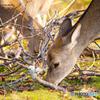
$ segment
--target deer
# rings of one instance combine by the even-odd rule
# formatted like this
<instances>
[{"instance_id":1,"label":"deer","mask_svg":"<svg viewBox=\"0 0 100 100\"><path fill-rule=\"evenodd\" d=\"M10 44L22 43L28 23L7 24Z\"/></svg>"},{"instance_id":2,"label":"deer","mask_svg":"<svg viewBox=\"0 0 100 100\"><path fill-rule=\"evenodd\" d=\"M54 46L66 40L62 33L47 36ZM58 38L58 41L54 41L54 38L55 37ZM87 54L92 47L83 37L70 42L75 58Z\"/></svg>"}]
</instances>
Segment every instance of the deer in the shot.
<instances>
[{"instance_id":1,"label":"deer","mask_svg":"<svg viewBox=\"0 0 100 100\"><path fill-rule=\"evenodd\" d=\"M100 33L100 0L92 0L90 4L86 10L80 18L75 25L72 26L70 18L66 18L62 23L59 29L59 32L54 42L50 48L49 49L47 55L47 59L48 69L46 77L46 81L50 82L56 85L58 85L72 70L76 62L80 55L87 45L93 41Z\"/></svg>"},{"instance_id":2,"label":"deer","mask_svg":"<svg viewBox=\"0 0 100 100\"><path fill-rule=\"evenodd\" d=\"M38 32L34 31L34 29L40 28L42 29L44 26L46 21L46 17L50 7L53 1L54 0L0 0L0 30L1 28L0 37L0 44L1 44L5 43L1 43L2 39L3 38L6 43L6 41L10 38L11 40L11 35L12 37L15 32L16 34L16 31L21 33L24 38L29 37L31 38L27 38L28 42L29 54L35 56L36 56L39 51L40 35L39 37L36 33ZM8 27L3 27L5 25ZM6 22L9 21L8 23Z\"/></svg>"}]
</instances>

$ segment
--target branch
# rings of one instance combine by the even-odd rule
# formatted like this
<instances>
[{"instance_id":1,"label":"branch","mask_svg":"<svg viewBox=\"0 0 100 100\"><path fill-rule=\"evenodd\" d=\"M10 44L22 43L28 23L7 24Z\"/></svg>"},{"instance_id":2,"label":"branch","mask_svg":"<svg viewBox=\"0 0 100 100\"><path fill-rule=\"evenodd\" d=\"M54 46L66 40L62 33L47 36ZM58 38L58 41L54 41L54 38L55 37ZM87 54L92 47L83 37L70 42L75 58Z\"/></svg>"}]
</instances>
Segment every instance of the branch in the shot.
<instances>
[{"instance_id":1,"label":"branch","mask_svg":"<svg viewBox=\"0 0 100 100\"><path fill-rule=\"evenodd\" d=\"M27 67L30 73L30 74L34 80L44 86L49 87L53 89L57 89L61 91L69 91L63 88L53 84L49 82L47 82L43 80L40 79L37 75L41 72L41 68L35 68L35 66L31 66Z\"/></svg>"}]
</instances>

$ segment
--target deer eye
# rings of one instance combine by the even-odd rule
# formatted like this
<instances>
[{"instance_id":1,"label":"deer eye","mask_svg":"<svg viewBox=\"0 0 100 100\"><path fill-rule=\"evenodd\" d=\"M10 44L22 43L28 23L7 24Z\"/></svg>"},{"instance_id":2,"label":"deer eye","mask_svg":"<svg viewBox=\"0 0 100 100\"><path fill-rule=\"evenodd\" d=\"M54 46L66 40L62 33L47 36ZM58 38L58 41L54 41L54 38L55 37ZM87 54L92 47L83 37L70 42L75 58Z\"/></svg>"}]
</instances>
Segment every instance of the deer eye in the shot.
<instances>
[{"instance_id":1,"label":"deer eye","mask_svg":"<svg viewBox=\"0 0 100 100\"><path fill-rule=\"evenodd\" d=\"M59 66L59 62L54 64L54 68L58 67Z\"/></svg>"}]
</instances>

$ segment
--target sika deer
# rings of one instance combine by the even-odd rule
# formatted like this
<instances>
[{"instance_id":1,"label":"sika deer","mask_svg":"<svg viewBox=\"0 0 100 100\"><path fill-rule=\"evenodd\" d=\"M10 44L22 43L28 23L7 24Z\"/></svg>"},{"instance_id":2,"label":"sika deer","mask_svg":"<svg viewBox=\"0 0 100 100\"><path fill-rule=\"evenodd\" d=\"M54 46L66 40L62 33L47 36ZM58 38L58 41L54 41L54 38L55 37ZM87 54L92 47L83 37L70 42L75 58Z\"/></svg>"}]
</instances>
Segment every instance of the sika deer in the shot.
<instances>
[{"instance_id":1,"label":"sika deer","mask_svg":"<svg viewBox=\"0 0 100 100\"><path fill-rule=\"evenodd\" d=\"M100 0L92 0L89 6L85 12L75 25L72 27L70 19L68 19L64 20L59 29L59 33L55 41L51 47L48 52L47 61L49 68L47 73L46 80L56 85L62 80L70 73L76 62L79 56L88 44L100 34Z\"/></svg>"},{"instance_id":2,"label":"sika deer","mask_svg":"<svg viewBox=\"0 0 100 100\"><path fill-rule=\"evenodd\" d=\"M29 26L30 26L34 29L38 28L42 28L46 21L46 15L50 7L50 4L51 5L53 0L0 0L0 29L1 27L0 34L0 43L3 36L2 35L5 31L6 29L8 34L9 33L7 38L6 39L6 35L4 38L6 42L10 36L12 36L13 33L17 31L14 31L16 30L9 32L8 31L6 27L5 28L3 27L3 31L2 29L2 25L3 26L4 26L5 21L6 22L10 19L12 19L9 23L6 23L10 26L9 27L14 25L18 31L20 31L23 36L26 37L30 36L32 37L28 39L29 51L30 54L33 55L37 55L35 54L39 52L39 36L37 36L36 32L31 30L30 29L30 33L28 29L29 28L24 27L21 26L25 26L29 27L26 25L29 24ZM27 16L29 16L35 20L36 21L31 22L29 19L29 22ZM21 14L17 17L13 19L12 18L13 17L20 13L21 12L23 13ZM36 22L37 19L40 22ZM25 14L24 12L23 10L25 10ZM33 24L34 27L31 26ZM36 36L31 36L34 35ZM11 28L10 30L12 30Z\"/></svg>"}]
</instances>

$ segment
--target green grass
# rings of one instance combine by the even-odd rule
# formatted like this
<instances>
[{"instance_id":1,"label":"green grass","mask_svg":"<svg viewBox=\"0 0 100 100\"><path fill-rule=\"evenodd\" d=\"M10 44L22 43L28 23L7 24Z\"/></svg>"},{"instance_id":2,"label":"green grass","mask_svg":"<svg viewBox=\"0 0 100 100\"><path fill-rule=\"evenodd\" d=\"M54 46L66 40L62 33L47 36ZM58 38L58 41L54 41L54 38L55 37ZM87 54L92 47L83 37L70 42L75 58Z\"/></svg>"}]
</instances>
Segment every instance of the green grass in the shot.
<instances>
[{"instance_id":1,"label":"green grass","mask_svg":"<svg viewBox=\"0 0 100 100\"><path fill-rule=\"evenodd\" d=\"M89 100L90 97L87 98L83 96L76 96L72 97L70 94L70 92L67 92L65 97L63 96L63 92L60 92L56 91L52 92L47 90L40 89L40 90L29 91L19 92L15 92L13 93L5 95L7 96L2 95L0 96L0 100L83 100L81 99L85 100ZM95 98L100 99L100 96L98 96ZM98 94L100 95L100 93Z\"/></svg>"},{"instance_id":2,"label":"green grass","mask_svg":"<svg viewBox=\"0 0 100 100\"><path fill-rule=\"evenodd\" d=\"M79 96L75 95L77 96L72 97L70 94L70 92L66 92L66 94L64 97L64 92L60 91L54 91L50 90L47 88L37 83L32 85L36 85L34 86L38 87L36 88L32 91L28 91L18 92L12 91L12 93L8 93L5 95L0 95L0 100L92 100L91 97ZM100 90L100 77L92 77L92 78L86 85L86 87L90 87L97 90ZM73 80L64 79L63 81L69 83L70 85L74 84L78 84L74 87L79 88L81 87L82 88L84 87L82 82L79 80L81 79ZM100 93L98 92L97 91L98 95L99 96L94 97L99 100L100 98ZM81 91L81 89L79 90L75 90L75 92L79 93L77 92ZM72 89L74 86L71 86Z\"/></svg>"},{"instance_id":3,"label":"green grass","mask_svg":"<svg viewBox=\"0 0 100 100\"><path fill-rule=\"evenodd\" d=\"M100 77L99 77L93 76L95 77L92 77L90 81L86 83L87 88L88 87L92 87L96 89L99 89L100 91ZM65 83L66 82L70 84L76 84L76 87L78 87L82 86L83 88L83 81L82 83L79 77L77 80L73 80L65 79Z\"/></svg>"},{"instance_id":4,"label":"green grass","mask_svg":"<svg viewBox=\"0 0 100 100\"><path fill-rule=\"evenodd\" d=\"M64 92L55 92L57 91L51 92L47 90L40 89L40 90L29 91L27 92L28 91L22 92L17 92L10 94L9 94L5 96L1 96L0 99L1 100L83 100L81 99L86 100L89 98L85 98L84 96L76 96L72 97L70 96L70 92L67 92L67 96L66 97L62 97L63 93Z\"/></svg>"},{"instance_id":5,"label":"green grass","mask_svg":"<svg viewBox=\"0 0 100 100\"><path fill-rule=\"evenodd\" d=\"M51 92L47 90L40 89L40 90L29 91L27 92L28 91L23 92L19 92L10 94L6 96L1 96L1 99L0 100L6 99L7 100L62 100L60 96L62 95L58 92Z\"/></svg>"}]
</instances>

